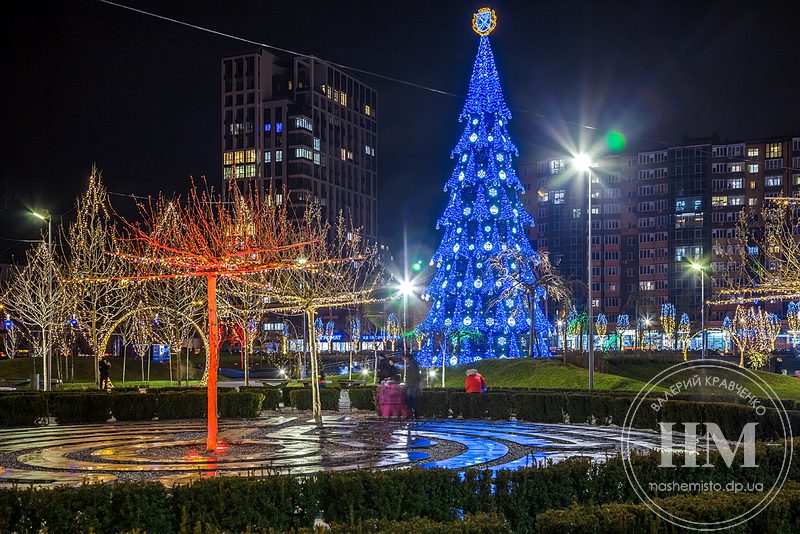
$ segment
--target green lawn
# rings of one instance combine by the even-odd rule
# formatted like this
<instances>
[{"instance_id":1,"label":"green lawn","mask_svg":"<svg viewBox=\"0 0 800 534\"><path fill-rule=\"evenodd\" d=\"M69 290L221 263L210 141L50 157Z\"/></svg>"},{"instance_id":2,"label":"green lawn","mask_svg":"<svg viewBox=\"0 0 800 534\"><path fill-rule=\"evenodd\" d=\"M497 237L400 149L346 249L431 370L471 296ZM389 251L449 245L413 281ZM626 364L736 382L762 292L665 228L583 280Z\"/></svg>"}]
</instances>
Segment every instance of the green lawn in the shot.
<instances>
[{"instance_id":1,"label":"green lawn","mask_svg":"<svg viewBox=\"0 0 800 534\"><path fill-rule=\"evenodd\" d=\"M645 382L649 380L668 367L668 364L654 363L607 363L606 371L616 375ZM761 371L754 372L769 385L781 399L794 400L800 400L800 379L794 377ZM761 390L750 380L744 380L737 373L726 370L719 370L717 375L727 380L731 380L746 387L755 393ZM705 393L720 394L724 392L717 388L704 386L700 389ZM677 381L683 378L688 378L694 371L688 370L675 376L673 381ZM730 392L726 394L735 394L735 392Z\"/></svg>"},{"instance_id":2,"label":"green lawn","mask_svg":"<svg viewBox=\"0 0 800 534\"><path fill-rule=\"evenodd\" d=\"M518 360L484 360L468 366L449 367L446 371L446 386L451 387L463 387L466 368L475 367L484 377L490 387L520 387L562 389L588 389L588 370L577 366L546 360L516 359ZM605 372L595 372L595 389L600 390L625 391L638 391L651 379L671 364L665 363L610 363L606 363ZM757 375L767 383L781 399L800 400L800 379L768 372L756 371ZM734 371L720 370L718 376L727 380L732 380L758 394L759 389L749 380L744 380ZM733 395L737 393L715 387L703 385L700 389L703 393ZM687 370L687 372L676 375L670 384L688 377L696 371ZM440 384L441 369L437 369L436 385ZM666 388L655 388L660 391Z\"/></svg>"},{"instance_id":3,"label":"green lawn","mask_svg":"<svg viewBox=\"0 0 800 534\"><path fill-rule=\"evenodd\" d=\"M526 359L490 360L480 361L468 366L449 367L446 371L446 386L451 387L463 387L466 369L476 368L486 380L488 386L503 387L520 387L562 389L588 389L589 373L587 369L555 361ZM637 379L610 374L595 372L595 388L599 390L628 391L639 391L646 383ZM437 369L437 385L441 380L441 369Z\"/></svg>"}]
</instances>

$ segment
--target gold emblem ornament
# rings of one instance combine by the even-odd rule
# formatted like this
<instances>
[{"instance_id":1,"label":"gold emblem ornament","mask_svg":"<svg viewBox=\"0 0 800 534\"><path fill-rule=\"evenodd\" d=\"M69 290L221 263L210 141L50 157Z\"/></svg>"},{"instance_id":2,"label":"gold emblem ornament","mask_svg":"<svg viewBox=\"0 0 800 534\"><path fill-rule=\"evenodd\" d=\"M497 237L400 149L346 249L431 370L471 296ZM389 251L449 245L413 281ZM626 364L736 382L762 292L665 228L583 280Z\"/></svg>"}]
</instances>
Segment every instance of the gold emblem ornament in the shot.
<instances>
[{"instance_id":1,"label":"gold emblem ornament","mask_svg":"<svg viewBox=\"0 0 800 534\"><path fill-rule=\"evenodd\" d=\"M489 7L483 7L473 14L472 26L474 31L481 36L487 36L495 29L497 20L495 11Z\"/></svg>"}]
</instances>

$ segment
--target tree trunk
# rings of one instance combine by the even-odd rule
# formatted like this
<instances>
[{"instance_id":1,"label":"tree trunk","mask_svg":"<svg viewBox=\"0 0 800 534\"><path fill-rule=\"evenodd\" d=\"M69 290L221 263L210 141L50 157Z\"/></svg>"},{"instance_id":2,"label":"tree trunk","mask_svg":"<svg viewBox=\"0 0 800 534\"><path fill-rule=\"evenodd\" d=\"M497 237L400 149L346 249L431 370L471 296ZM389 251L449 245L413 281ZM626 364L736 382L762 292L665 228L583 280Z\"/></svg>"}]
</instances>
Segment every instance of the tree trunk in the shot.
<instances>
[{"instance_id":1,"label":"tree trunk","mask_svg":"<svg viewBox=\"0 0 800 534\"><path fill-rule=\"evenodd\" d=\"M219 366L217 309L216 304L216 293L217 275L209 275L207 279L207 291L209 334L209 367L207 371L207 438L206 447L208 451L216 450L217 444L217 374Z\"/></svg>"},{"instance_id":2,"label":"tree trunk","mask_svg":"<svg viewBox=\"0 0 800 534\"><path fill-rule=\"evenodd\" d=\"M319 373L317 357L317 344L312 341L310 345L311 350L310 353L311 362L310 367L311 373L312 409L312 414L317 428L322 427L322 414L319 384ZM314 340L316 336L314 321L314 309L306 310L309 328L309 339Z\"/></svg>"},{"instance_id":3,"label":"tree trunk","mask_svg":"<svg viewBox=\"0 0 800 534\"><path fill-rule=\"evenodd\" d=\"M250 386L249 379L249 352L251 347L249 341L243 344L242 351L243 364L244 374L244 382L245 386ZM247 338L246 334L244 338Z\"/></svg>"}]
</instances>

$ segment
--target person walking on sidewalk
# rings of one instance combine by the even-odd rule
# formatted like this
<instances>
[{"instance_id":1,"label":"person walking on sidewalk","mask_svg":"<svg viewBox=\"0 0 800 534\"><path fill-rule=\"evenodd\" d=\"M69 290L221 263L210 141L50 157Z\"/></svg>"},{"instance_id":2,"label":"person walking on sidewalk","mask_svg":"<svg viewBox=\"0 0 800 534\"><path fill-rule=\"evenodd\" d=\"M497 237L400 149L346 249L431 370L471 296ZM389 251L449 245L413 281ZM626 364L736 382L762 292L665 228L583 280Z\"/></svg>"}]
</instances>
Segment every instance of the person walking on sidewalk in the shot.
<instances>
[{"instance_id":1,"label":"person walking on sidewalk","mask_svg":"<svg viewBox=\"0 0 800 534\"><path fill-rule=\"evenodd\" d=\"M421 376L420 370L418 364L412 355L404 353L403 358L406 368L406 402L408 406L411 417L416 419L418 415L418 401L422 393Z\"/></svg>"}]
</instances>

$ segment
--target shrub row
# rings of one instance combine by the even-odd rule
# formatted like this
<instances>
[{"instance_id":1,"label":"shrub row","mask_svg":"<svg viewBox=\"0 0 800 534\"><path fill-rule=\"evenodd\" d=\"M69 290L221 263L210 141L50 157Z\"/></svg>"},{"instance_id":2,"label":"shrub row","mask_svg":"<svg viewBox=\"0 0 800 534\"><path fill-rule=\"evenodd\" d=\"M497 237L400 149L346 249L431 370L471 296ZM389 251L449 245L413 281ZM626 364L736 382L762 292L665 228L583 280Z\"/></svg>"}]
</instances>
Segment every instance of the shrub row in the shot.
<instances>
[{"instance_id":1,"label":"shrub row","mask_svg":"<svg viewBox=\"0 0 800 534\"><path fill-rule=\"evenodd\" d=\"M513 414L518 420L545 423L559 423L622 424L634 399L630 396L580 393L566 393L554 391L494 391L484 394L469 394L459 391L434 389L425 390L419 404L420 415L424 417L441 418L449 417L507 419ZM644 402L637 412L632 427L657 430L660 421L683 421L716 422L726 435L738 435L745 423L752 421L754 417L754 409L746 404L723 403L709 403L671 400L658 411L652 409L649 402ZM766 409L766 414L758 419L757 435L758 439L770 439L784 435L779 412L773 409ZM788 412L791 426L796 432L800 427L800 411L793 410Z\"/></svg>"},{"instance_id":2,"label":"shrub row","mask_svg":"<svg viewBox=\"0 0 800 534\"><path fill-rule=\"evenodd\" d=\"M501 521L492 522L490 530L463 530L475 532L501 532L505 525L513 532L535 532L537 528L570 532L579 530L570 526L581 514L594 519L581 525L581 532L654 532L658 529L637 528L638 523L621 522L622 528L602 527L615 521L628 521L628 515L645 516L636 509L638 498L627 481L621 459L615 456L602 463L593 463L587 458L572 458L553 465L498 472L493 478L490 471L468 471L464 473L436 469L330 472L302 478L279 474L268 478L226 477L199 480L189 485L167 488L158 483L145 481L80 486L76 488L37 489L28 487L0 488L0 532L123 532L138 529L149 532L247 532L310 528L315 518L321 516L341 532L377 531L416 532L435 522L446 524L470 514L495 514ZM704 482L711 469L659 468L660 453L654 452L632 457L637 471L648 473L648 482ZM734 468L733 473L743 482L774 480L784 457L782 448L758 444L756 452L757 466L745 473ZM720 494L714 494L714 503L684 497L698 520L716 516L727 504ZM796 496L761 515L774 521L795 521L800 510ZM718 482L725 462L716 451L710 458ZM800 459L795 455L787 478L794 481L800 480ZM579 501L583 506L580 513L547 512L571 507ZM392 522L412 521L391 531ZM403 529L414 524L419 530Z\"/></svg>"},{"instance_id":3,"label":"shrub row","mask_svg":"<svg viewBox=\"0 0 800 534\"><path fill-rule=\"evenodd\" d=\"M265 386L261 387L257 386L239 386L239 392L246 392L259 393L264 396L263 407L264 410L276 410L280 408L280 403L283 402L283 397L282 388L269 386ZM284 406L288 406L287 402Z\"/></svg>"},{"instance_id":4,"label":"shrub row","mask_svg":"<svg viewBox=\"0 0 800 534\"><path fill-rule=\"evenodd\" d=\"M675 533L687 531L661 519L643 504L620 503L597 506L575 506L565 509L545 511L537 516L537 532L544 534L615 534L619 532L655 532ZM761 500L762 494L718 492L691 496L684 495L660 499L655 501L665 510L692 521L709 522L724 518L736 517L749 511ZM783 489L771 503L769 508L735 529L736 533L795 533L800 525L800 489Z\"/></svg>"},{"instance_id":5,"label":"shrub row","mask_svg":"<svg viewBox=\"0 0 800 534\"><path fill-rule=\"evenodd\" d=\"M44 394L8 395L0 396L0 426L29 426L45 422L48 417L53 417L58 424L93 423L105 422L113 415L118 421L150 420L156 417L160 419L183 419L202 418L206 416L207 398L205 391L191 390L150 393L120 392L110 394L102 392L60 392ZM253 418L260 416L264 395L260 393L231 391L221 393L218 397L218 410L221 417Z\"/></svg>"},{"instance_id":6,"label":"shrub row","mask_svg":"<svg viewBox=\"0 0 800 534\"><path fill-rule=\"evenodd\" d=\"M298 410L311 410L312 406L312 391L310 387L304 388L289 388L289 405ZM327 386L319 389L322 408L323 410L338 411L339 402L341 390L338 388L332 388Z\"/></svg>"},{"instance_id":7,"label":"shrub row","mask_svg":"<svg viewBox=\"0 0 800 534\"><path fill-rule=\"evenodd\" d=\"M375 411L376 409L376 393L377 387L361 387L351 388L347 390L350 402L350 408L353 409Z\"/></svg>"}]
</instances>

